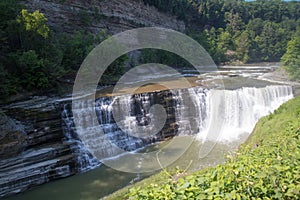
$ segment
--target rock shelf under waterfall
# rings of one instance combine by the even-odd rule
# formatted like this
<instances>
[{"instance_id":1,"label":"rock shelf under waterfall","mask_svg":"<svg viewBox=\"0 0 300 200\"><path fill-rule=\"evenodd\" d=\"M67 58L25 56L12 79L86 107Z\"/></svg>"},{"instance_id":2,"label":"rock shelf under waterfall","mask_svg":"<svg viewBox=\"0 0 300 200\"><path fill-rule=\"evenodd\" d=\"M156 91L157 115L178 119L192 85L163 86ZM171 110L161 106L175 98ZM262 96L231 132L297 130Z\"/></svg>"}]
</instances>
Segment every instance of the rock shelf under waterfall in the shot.
<instances>
[{"instance_id":1,"label":"rock shelf under waterfall","mask_svg":"<svg viewBox=\"0 0 300 200\"><path fill-rule=\"evenodd\" d=\"M90 154L96 152L98 157L105 159L118 155L119 151L115 151L114 145L125 151L133 151L146 145L179 135L194 135L201 140L216 140L224 142L242 137L250 133L259 118L273 111L280 105L293 97L292 86L272 85L260 88L253 88L247 87L234 90L225 90L205 89L201 87L184 88L128 95L124 95L98 98L93 102L86 98L78 102L73 109L70 100L62 101L56 98L51 99L44 97L34 98L28 101L10 104L2 108L5 114L9 120L1 120L1 127L16 125L15 140L21 140L23 142L18 146L11 145L7 151L14 152L9 157L5 157L6 153L1 151L0 172L0 197L24 191L30 187L92 169L100 165L102 161ZM150 108L159 103L165 111L166 117L164 125L156 134L147 136L147 130L156 128L151 122L155 117ZM76 127L74 123L74 116L79 114L88 125L87 132L92 146L83 144L77 132L81 127ZM90 109L95 109L97 116L97 122L89 120L89 113ZM3 142L8 140L8 135L1 132L0 144L1 148L7 145ZM119 110L126 114L118 120L112 115ZM100 127L105 134L95 138L93 134ZM143 136L134 135L137 131ZM16 116L15 120L8 117L9 116ZM216 136L211 133L219 131ZM123 128L118 127L121 123Z\"/></svg>"}]
</instances>

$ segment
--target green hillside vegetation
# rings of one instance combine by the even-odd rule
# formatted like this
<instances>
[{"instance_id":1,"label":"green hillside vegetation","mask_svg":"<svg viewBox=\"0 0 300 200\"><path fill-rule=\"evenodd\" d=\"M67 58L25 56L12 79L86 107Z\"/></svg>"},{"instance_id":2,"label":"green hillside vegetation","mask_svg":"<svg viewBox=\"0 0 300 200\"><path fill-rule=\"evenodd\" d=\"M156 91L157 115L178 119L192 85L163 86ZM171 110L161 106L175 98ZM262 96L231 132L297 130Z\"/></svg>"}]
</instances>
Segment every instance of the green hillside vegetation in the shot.
<instances>
[{"instance_id":1,"label":"green hillside vegetation","mask_svg":"<svg viewBox=\"0 0 300 200\"><path fill-rule=\"evenodd\" d=\"M282 63L284 67L290 75L291 79L296 81L300 81L300 31L294 35L294 36L291 41L289 41L287 46L287 50L283 57L282 58Z\"/></svg>"},{"instance_id":2,"label":"green hillside vegetation","mask_svg":"<svg viewBox=\"0 0 300 200\"><path fill-rule=\"evenodd\" d=\"M187 33L198 41L210 54L216 63L220 63L236 61L245 62L279 61L282 55L285 53L287 44L291 39L296 30L300 29L300 2L293 1L289 2L278 0L258 0L249 2L242 0L142 0L147 4L155 6L161 11L170 13L185 21L188 27Z\"/></svg>"},{"instance_id":3,"label":"green hillside vegetation","mask_svg":"<svg viewBox=\"0 0 300 200\"><path fill-rule=\"evenodd\" d=\"M26 91L33 91L39 93L52 91L57 92L62 80L65 76L74 76L84 59L94 47L109 36L104 30L96 35L84 30L75 32L71 34L67 34L62 32L56 33L47 26L47 19L44 14L38 11L30 12L25 9L15 0L8 1L0 1L0 39L1 43L0 50L0 101L13 94ZM123 73L124 69L124 62L128 59L124 55L109 67L105 75L106 80L113 80Z\"/></svg>"},{"instance_id":4,"label":"green hillside vegetation","mask_svg":"<svg viewBox=\"0 0 300 200\"><path fill-rule=\"evenodd\" d=\"M256 126L254 131L245 144L243 144L235 154L227 157L228 159L225 163L190 174L184 174L176 173L171 176L164 172L144 180L130 187L119 191L111 195L106 199L221 199L299 199L300 193L300 96L284 104L272 114L261 119Z\"/></svg>"}]
</instances>

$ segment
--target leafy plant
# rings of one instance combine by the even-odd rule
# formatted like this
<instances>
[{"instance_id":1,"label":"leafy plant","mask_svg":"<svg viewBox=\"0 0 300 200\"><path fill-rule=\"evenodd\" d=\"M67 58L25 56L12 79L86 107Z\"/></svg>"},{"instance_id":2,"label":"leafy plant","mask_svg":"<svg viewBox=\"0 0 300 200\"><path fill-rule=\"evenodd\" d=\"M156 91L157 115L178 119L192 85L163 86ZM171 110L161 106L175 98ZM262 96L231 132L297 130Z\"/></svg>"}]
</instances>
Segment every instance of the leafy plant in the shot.
<instances>
[{"instance_id":1,"label":"leafy plant","mask_svg":"<svg viewBox=\"0 0 300 200\"><path fill-rule=\"evenodd\" d=\"M35 32L45 38L47 38L49 34L50 30L48 26L46 25L47 19L44 15L45 14L38 12L40 11L34 11L33 13L29 13L27 10L23 9L22 8L21 15L21 16L17 18L17 22L20 23L22 23L24 26L26 31L31 31Z\"/></svg>"},{"instance_id":2,"label":"leafy plant","mask_svg":"<svg viewBox=\"0 0 300 200\"><path fill-rule=\"evenodd\" d=\"M81 31L76 31L73 35L63 34L62 34L60 38L60 42L59 42L62 47L63 51L63 56L61 65L66 69L70 69L75 70L79 69L80 66L84 59L92 49L102 41L108 37L108 34L104 31L100 32L97 36L89 32L88 33Z\"/></svg>"},{"instance_id":3,"label":"leafy plant","mask_svg":"<svg viewBox=\"0 0 300 200\"><path fill-rule=\"evenodd\" d=\"M23 52L19 52L15 54L12 55L12 57L16 57L16 64L19 71L20 76L19 77L19 83L24 87L28 89L36 88L39 89L44 89L48 87L49 85L49 80L48 78L45 64L44 59L39 58L35 51L29 50L31 51Z\"/></svg>"}]
</instances>

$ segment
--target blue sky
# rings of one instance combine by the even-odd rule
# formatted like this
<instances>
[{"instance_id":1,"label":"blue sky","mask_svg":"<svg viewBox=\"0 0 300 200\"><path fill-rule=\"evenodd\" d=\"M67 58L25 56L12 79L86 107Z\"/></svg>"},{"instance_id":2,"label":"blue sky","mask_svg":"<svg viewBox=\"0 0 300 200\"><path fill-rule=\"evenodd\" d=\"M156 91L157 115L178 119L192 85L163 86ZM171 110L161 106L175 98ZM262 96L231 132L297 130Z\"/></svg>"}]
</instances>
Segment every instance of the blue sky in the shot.
<instances>
[{"instance_id":1,"label":"blue sky","mask_svg":"<svg viewBox=\"0 0 300 200\"><path fill-rule=\"evenodd\" d=\"M300 0L283 0L286 1L300 1ZM256 1L254 0L245 0L248 1Z\"/></svg>"}]
</instances>

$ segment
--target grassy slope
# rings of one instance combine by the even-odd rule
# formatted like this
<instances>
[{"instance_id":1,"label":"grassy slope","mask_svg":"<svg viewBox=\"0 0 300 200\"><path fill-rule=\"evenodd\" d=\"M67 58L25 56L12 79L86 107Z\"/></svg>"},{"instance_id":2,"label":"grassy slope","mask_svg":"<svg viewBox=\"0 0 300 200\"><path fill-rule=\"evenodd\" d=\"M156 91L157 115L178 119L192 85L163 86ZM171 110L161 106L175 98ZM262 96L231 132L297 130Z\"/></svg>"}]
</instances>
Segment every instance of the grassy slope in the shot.
<instances>
[{"instance_id":1,"label":"grassy slope","mask_svg":"<svg viewBox=\"0 0 300 200\"><path fill-rule=\"evenodd\" d=\"M254 131L245 144L242 145L237 153L232 156L228 156L228 161L224 164L202 170L193 174L185 175L176 173L172 176L167 175L164 171L130 187L125 188L109 196L108 199L298 199L300 196L300 97L297 97L282 106L272 114L260 120L256 126Z\"/></svg>"}]
</instances>

